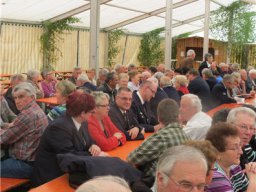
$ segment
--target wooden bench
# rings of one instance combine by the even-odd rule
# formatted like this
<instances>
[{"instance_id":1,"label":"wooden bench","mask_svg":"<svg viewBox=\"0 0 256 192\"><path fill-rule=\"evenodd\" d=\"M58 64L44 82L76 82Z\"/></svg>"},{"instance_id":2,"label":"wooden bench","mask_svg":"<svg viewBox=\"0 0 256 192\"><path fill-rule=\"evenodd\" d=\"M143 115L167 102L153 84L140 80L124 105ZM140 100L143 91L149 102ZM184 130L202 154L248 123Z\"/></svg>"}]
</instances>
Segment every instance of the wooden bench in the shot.
<instances>
[{"instance_id":1,"label":"wooden bench","mask_svg":"<svg viewBox=\"0 0 256 192\"><path fill-rule=\"evenodd\" d=\"M2 192L10 190L23 185L29 183L29 180L27 179L23 179L7 178L0 178L0 184L1 182L0 188L0 192Z\"/></svg>"}]
</instances>

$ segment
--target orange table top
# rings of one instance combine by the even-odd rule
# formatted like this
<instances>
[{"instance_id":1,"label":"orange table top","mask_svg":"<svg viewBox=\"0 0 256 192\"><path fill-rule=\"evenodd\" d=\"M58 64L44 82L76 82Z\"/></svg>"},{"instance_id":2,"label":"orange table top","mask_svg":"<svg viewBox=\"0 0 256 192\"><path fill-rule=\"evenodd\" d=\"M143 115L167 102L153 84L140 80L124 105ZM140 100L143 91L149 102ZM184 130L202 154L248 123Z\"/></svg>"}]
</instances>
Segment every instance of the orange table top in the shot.
<instances>
[{"instance_id":1,"label":"orange table top","mask_svg":"<svg viewBox=\"0 0 256 192\"><path fill-rule=\"evenodd\" d=\"M68 174L65 174L42 185L38 187L31 189L30 192L56 192L58 191L73 192L76 190L69 186L68 179Z\"/></svg>"},{"instance_id":2,"label":"orange table top","mask_svg":"<svg viewBox=\"0 0 256 192\"><path fill-rule=\"evenodd\" d=\"M57 100L57 98L55 97L50 97L48 98L43 98L35 100L38 102L45 103L47 104L58 105Z\"/></svg>"},{"instance_id":3,"label":"orange table top","mask_svg":"<svg viewBox=\"0 0 256 192\"><path fill-rule=\"evenodd\" d=\"M212 117L214 114L216 112L224 108L233 108L238 107L243 105L244 104L230 103L228 104L223 104L207 112L208 115ZM249 98L251 99L246 99L245 102L245 104L253 104L254 100L254 98Z\"/></svg>"},{"instance_id":4,"label":"orange table top","mask_svg":"<svg viewBox=\"0 0 256 192\"><path fill-rule=\"evenodd\" d=\"M131 152L141 144L144 140L138 140L136 141L127 141L127 143L125 145L118 147L113 150L109 151L108 154L113 157L118 157L125 161L126 161L126 159L129 153ZM145 138L149 137L149 136L153 134L151 133L145 133Z\"/></svg>"},{"instance_id":5,"label":"orange table top","mask_svg":"<svg viewBox=\"0 0 256 192\"><path fill-rule=\"evenodd\" d=\"M0 184L1 182L0 189L1 192L12 189L13 188L21 185L30 181L27 179L23 179L7 178L0 178Z\"/></svg>"},{"instance_id":6,"label":"orange table top","mask_svg":"<svg viewBox=\"0 0 256 192\"><path fill-rule=\"evenodd\" d=\"M9 74L0 74L0 77L8 77L8 78L12 76Z\"/></svg>"}]
</instances>

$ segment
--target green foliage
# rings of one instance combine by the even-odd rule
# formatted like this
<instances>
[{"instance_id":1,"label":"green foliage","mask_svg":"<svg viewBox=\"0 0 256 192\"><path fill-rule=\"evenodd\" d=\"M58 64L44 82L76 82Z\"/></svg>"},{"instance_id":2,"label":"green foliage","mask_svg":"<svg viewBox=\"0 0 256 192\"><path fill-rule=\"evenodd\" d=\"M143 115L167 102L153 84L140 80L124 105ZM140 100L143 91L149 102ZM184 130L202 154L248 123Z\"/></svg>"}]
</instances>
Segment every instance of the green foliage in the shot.
<instances>
[{"instance_id":1,"label":"green foliage","mask_svg":"<svg viewBox=\"0 0 256 192\"><path fill-rule=\"evenodd\" d=\"M140 47L140 51L138 55L138 59L143 66L151 66L155 65L160 62L163 62L164 60L164 53L163 48L162 50L160 46L161 42L160 32L164 31L164 28L158 28L147 33L143 34L143 38L142 38Z\"/></svg>"},{"instance_id":2,"label":"green foliage","mask_svg":"<svg viewBox=\"0 0 256 192\"><path fill-rule=\"evenodd\" d=\"M227 55L230 59L232 49L236 46L241 45L245 43L255 42L256 38L256 12L251 11L251 5L240 1L236 1L226 7L222 7L214 12L214 13L211 17L211 23L210 27L211 35L217 39L220 40L228 41Z\"/></svg>"},{"instance_id":3,"label":"green foliage","mask_svg":"<svg viewBox=\"0 0 256 192\"><path fill-rule=\"evenodd\" d=\"M43 69L51 69L51 71L54 67L53 66L57 61L59 57L58 56L58 55L62 55L60 49L58 48L57 43L60 40L64 40L59 36L65 32L63 31L69 31L73 29L74 28L68 24L76 23L80 21L78 18L72 17L68 18L55 22L45 21L42 24L43 29L43 33L40 38L41 46L41 50L43 54Z\"/></svg>"},{"instance_id":4,"label":"green foliage","mask_svg":"<svg viewBox=\"0 0 256 192\"><path fill-rule=\"evenodd\" d=\"M124 31L120 29L115 29L117 30L111 30L113 31L109 32L108 37L108 66L111 67L113 63L113 59L117 56L120 50L120 46L117 46L117 43L120 39L123 34L124 36Z\"/></svg>"}]
</instances>

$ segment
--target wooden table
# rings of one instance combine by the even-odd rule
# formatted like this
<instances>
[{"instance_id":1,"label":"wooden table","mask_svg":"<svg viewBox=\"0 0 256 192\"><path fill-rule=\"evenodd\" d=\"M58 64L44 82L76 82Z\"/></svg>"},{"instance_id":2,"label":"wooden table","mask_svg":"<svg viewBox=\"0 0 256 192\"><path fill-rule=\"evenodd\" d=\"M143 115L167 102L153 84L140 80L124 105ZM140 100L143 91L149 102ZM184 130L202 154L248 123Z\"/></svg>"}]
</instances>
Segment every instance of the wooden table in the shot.
<instances>
[{"instance_id":1,"label":"wooden table","mask_svg":"<svg viewBox=\"0 0 256 192\"><path fill-rule=\"evenodd\" d=\"M55 97L50 97L48 98L44 98L38 99L35 101L42 103L42 108L45 112L46 108L46 104L54 105L58 105L57 100L57 98Z\"/></svg>"},{"instance_id":2,"label":"wooden table","mask_svg":"<svg viewBox=\"0 0 256 192\"><path fill-rule=\"evenodd\" d=\"M22 185L29 182L29 180L27 179L23 179L7 178L0 178L0 184L1 182L0 188L0 192L3 192L14 188Z\"/></svg>"},{"instance_id":3,"label":"wooden table","mask_svg":"<svg viewBox=\"0 0 256 192\"><path fill-rule=\"evenodd\" d=\"M118 147L113 150L109 151L108 154L113 157L118 157L123 160L126 161L126 159L129 153L131 152L141 144L144 140L137 140L135 141L127 141L127 143L123 146ZM145 133L145 139L151 135L153 134L151 133Z\"/></svg>"},{"instance_id":4,"label":"wooden table","mask_svg":"<svg viewBox=\"0 0 256 192\"><path fill-rule=\"evenodd\" d=\"M0 74L0 78L10 78L12 76L9 74Z\"/></svg>"},{"instance_id":5,"label":"wooden table","mask_svg":"<svg viewBox=\"0 0 256 192\"><path fill-rule=\"evenodd\" d=\"M31 189L30 192L73 192L76 190L69 186L68 179L68 174L65 174L44 184L38 187Z\"/></svg>"},{"instance_id":6,"label":"wooden table","mask_svg":"<svg viewBox=\"0 0 256 192\"><path fill-rule=\"evenodd\" d=\"M71 192L76 191L70 187L68 181L68 175L66 174L46 183L40 186L30 190L30 192L51 192L60 191ZM144 140L138 140L136 141L129 141L123 146L118 147L115 149L107 153L111 156L121 158L122 160L126 160L128 154L140 145ZM145 139L146 138L153 134L151 133L146 133L145 135Z\"/></svg>"},{"instance_id":7,"label":"wooden table","mask_svg":"<svg viewBox=\"0 0 256 192\"><path fill-rule=\"evenodd\" d=\"M51 97L47 98L44 98L38 99L35 101L47 104L56 105L58 105L57 100L57 98L55 97Z\"/></svg>"},{"instance_id":8,"label":"wooden table","mask_svg":"<svg viewBox=\"0 0 256 192\"><path fill-rule=\"evenodd\" d=\"M230 108L230 109L232 108L239 107L243 106L243 104L231 103L227 104L223 104L207 112L208 115L212 117L214 114L216 112L224 108ZM254 104L254 99L256 98L249 98L251 99L246 99L244 104Z\"/></svg>"}]
</instances>

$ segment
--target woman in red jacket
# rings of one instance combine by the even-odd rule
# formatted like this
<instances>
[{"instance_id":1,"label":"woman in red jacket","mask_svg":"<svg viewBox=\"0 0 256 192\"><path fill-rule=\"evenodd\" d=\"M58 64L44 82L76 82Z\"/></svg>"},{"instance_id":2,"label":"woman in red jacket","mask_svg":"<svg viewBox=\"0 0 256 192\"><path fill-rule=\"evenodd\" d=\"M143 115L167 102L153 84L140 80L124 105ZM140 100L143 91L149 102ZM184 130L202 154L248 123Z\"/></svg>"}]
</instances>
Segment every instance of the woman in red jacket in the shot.
<instances>
[{"instance_id":1,"label":"woman in red jacket","mask_svg":"<svg viewBox=\"0 0 256 192\"><path fill-rule=\"evenodd\" d=\"M88 127L89 133L92 138L101 149L101 150L105 151L109 151L121 145L125 144L126 140L126 138L124 134L115 126L108 115L109 109L109 98L108 94L101 92L93 92L94 100L95 98L96 107L93 114L88 118Z\"/></svg>"}]
</instances>

